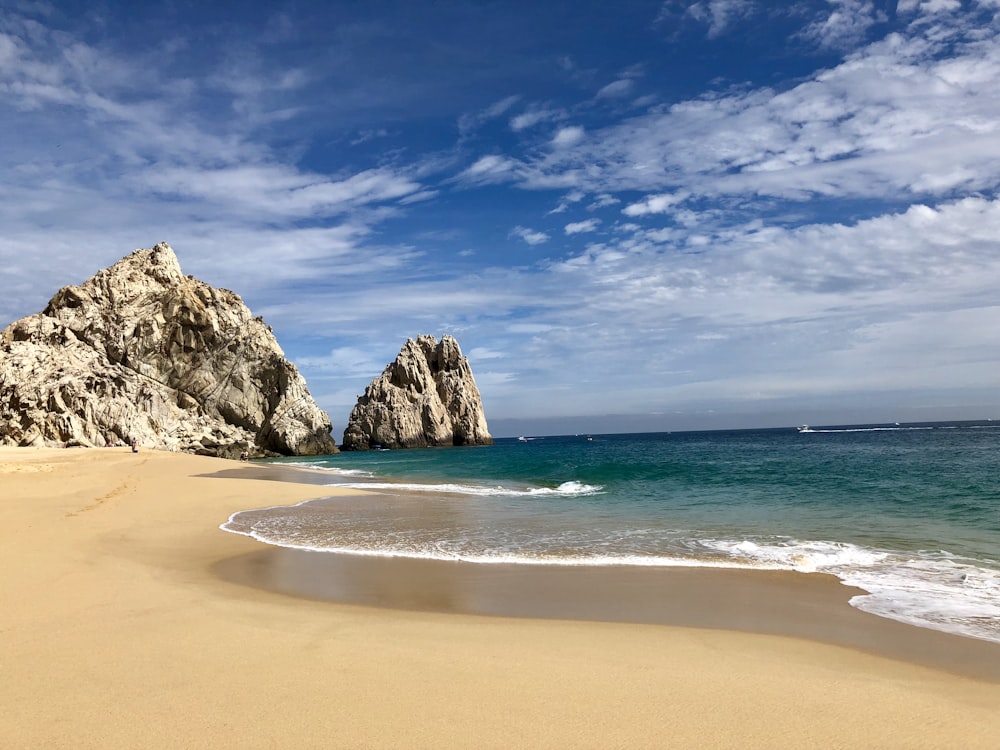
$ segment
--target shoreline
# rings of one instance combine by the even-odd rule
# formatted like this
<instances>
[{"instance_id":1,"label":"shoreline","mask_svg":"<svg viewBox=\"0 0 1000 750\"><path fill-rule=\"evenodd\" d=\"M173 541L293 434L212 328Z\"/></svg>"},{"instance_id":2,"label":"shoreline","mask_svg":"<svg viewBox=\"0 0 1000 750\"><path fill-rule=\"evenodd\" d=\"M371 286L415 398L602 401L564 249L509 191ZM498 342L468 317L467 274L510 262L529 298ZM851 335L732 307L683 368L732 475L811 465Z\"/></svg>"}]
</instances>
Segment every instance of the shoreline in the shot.
<instances>
[{"instance_id":1,"label":"shoreline","mask_svg":"<svg viewBox=\"0 0 1000 750\"><path fill-rule=\"evenodd\" d=\"M1000 683L1000 643L887 618L850 605L850 599L869 593L828 573L764 569L712 567L502 563L328 551L281 546L260 542L260 551L222 562L214 570L220 577L238 584L309 599L404 610L507 617L684 626L803 638ZM279 464L249 463L216 475L319 485L337 489L338 479L325 470ZM399 489L391 495L355 489L356 494L375 496L391 504L398 495L418 504L431 496Z\"/></svg>"},{"instance_id":2,"label":"shoreline","mask_svg":"<svg viewBox=\"0 0 1000 750\"><path fill-rule=\"evenodd\" d=\"M0 449L0 521L8 533L0 552L0 599L0 657L6 679L0 687L0 745L11 748L250 747L662 747L664 743L702 748L823 746L991 748L1000 732L1000 683L965 670L966 643L997 652L994 644L908 626L858 611L847 604L851 589L821 576L746 576L747 571L665 571L673 581L636 582L636 595L662 585L680 622L658 624L546 618L378 607L376 602L337 603L295 596L232 580L232 571L273 566L274 548L217 527L236 511L358 491L274 479L273 471L198 456L123 449ZM557 580L526 581L519 571L493 570L489 584L448 562L435 571L391 560L381 572L340 559L343 579L371 598L386 580L428 602L438 595L437 583L498 600L513 593L527 601L565 609L551 594L566 589L573 570L554 571ZM794 635L740 631L748 617L775 617L778 604L799 608L790 621L826 623L835 610L875 642L870 650ZM621 593L621 571L609 571L603 589L592 574L577 578L584 600ZM938 653L939 662L891 652L905 632L914 638L912 649ZM713 602L697 595L706 589L717 592Z\"/></svg>"}]
</instances>

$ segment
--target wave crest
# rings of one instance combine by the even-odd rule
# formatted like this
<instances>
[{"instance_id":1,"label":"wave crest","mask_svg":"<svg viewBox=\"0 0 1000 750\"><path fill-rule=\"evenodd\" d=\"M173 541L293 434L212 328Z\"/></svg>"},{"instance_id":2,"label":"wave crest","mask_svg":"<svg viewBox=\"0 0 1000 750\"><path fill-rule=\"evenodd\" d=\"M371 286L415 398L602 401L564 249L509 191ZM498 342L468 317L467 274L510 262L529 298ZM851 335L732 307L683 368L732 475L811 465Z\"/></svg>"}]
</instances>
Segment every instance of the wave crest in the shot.
<instances>
[{"instance_id":1,"label":"wave crest","mask_svg":"<svg viewBox=\"0 0 1000 750\"><path fill-rule=\"evenodd\" d=\"M481 496L527 497L534 496L570 496L574 497L598 494L604 489L599 485L591 485L576 481L566 481L555 487L512 488L499 485L491 486L451 483L429 484L417 483L371 482L337 483L331 486L349 489L418 492L442 494L459 494Z\"/></svg>"}]
</instances>

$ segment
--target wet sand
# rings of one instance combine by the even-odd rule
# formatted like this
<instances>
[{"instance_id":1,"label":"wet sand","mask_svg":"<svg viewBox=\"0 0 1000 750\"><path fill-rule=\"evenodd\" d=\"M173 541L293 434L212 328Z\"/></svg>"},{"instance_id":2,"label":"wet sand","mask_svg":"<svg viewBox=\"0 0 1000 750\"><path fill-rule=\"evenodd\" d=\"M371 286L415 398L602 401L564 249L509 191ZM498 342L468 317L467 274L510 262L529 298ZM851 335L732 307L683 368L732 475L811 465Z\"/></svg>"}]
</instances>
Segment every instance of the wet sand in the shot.
<instances>
[{"instance_id":1,"label":"wet sand","mask_svg":"<svg viewBox=\"0 0 1000 750\"><path fill-rule=\"evenodd\" d=\"M562 566L464 563L433 560L345 555L285 548L268 548L220 562L214 570L228 581L301 597L378 607L442 613L651 624L729 630L809 639L1000 683L1000 644L919 628L866 613L848 605L848 600L864 591L843 585L834 576L776 571L671 568Z\"/></svg>"},{"instance_id":2,"label":"wet sand","mask_svg":"<svg viewBox=\"0 0 1000 750\"><path fill-rule=\"evenodd\" d=\"M547 570L537 575L493 566L414 565L407 561L290 554L217 529L233 512L335 493L339 490L273 479L275 470L200 457L144 451L0 449L0 603L0 748L466 748L742 747L995 748L1000 731L1000 685L995 678L995 645L917 629L860 613L845 604L851 590L825 577L710 571ZM305 587L293 596L282 581Z\"/></svg>"}]
</instances>

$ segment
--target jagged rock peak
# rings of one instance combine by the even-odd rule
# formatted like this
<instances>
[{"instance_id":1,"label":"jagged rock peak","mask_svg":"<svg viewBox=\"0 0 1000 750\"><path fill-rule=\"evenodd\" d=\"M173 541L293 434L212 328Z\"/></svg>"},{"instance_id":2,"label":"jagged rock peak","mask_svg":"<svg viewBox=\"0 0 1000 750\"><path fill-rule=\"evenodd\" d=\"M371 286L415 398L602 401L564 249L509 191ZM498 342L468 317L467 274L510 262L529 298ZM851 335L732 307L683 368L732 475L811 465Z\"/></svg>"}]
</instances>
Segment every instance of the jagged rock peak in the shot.
<instances>
[{"instance_id":1,"label":"jagged rock peak","mask_svg":"<svg viewBox=\"0 0 1000 750\"><path fill-rule=\"evenodd\" d=\"M342 447L349 450L364 450L377 445L387 448L401 448L492 444L479 392L468 361L453 337L445 334L439 342L431 335L421 335L416 340L408 339L396 359L368 386L352 411L345 433Z\"/></svg>"},{"instance_id":2,"label":"jagged rock peak","mask_svg":"<svg viewBox=\"0 0 1000 750\"><path fill-rule=\"evenodd\" d=\"M59 289L43 312L21 319L0 332L0 445L66 445L99 446L129 442L132 438L149 447L224 456L269 454L313 455L337 452L328 415L317 407L296 367L287 361L272 332L262 319L254 317L238 295L184 275L174 251L165 243L138 250L79 285Z\"/></svg>"}]
</instances>

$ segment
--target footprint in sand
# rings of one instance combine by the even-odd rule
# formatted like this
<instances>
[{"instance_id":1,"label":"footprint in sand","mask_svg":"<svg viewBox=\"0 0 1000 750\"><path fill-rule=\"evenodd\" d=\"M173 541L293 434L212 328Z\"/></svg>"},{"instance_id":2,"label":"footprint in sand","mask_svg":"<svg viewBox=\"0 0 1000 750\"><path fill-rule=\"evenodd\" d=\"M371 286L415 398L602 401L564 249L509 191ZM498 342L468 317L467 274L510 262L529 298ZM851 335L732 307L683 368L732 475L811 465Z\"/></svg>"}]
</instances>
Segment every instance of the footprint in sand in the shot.
<instances>
[{"instance_id":1,"label":"footprint in sand","mask_svg":"<svg viewBox=\"0 0 1000 750\"><path fill-rule=\"evenodd\" d=\"M130 489L130 485L126 482L116 487L107 493L99 497L92 503L76 510L66 513L66 517L70 517L96 509L108 501L125 493Z\"/></svg>"}]
</instances>

